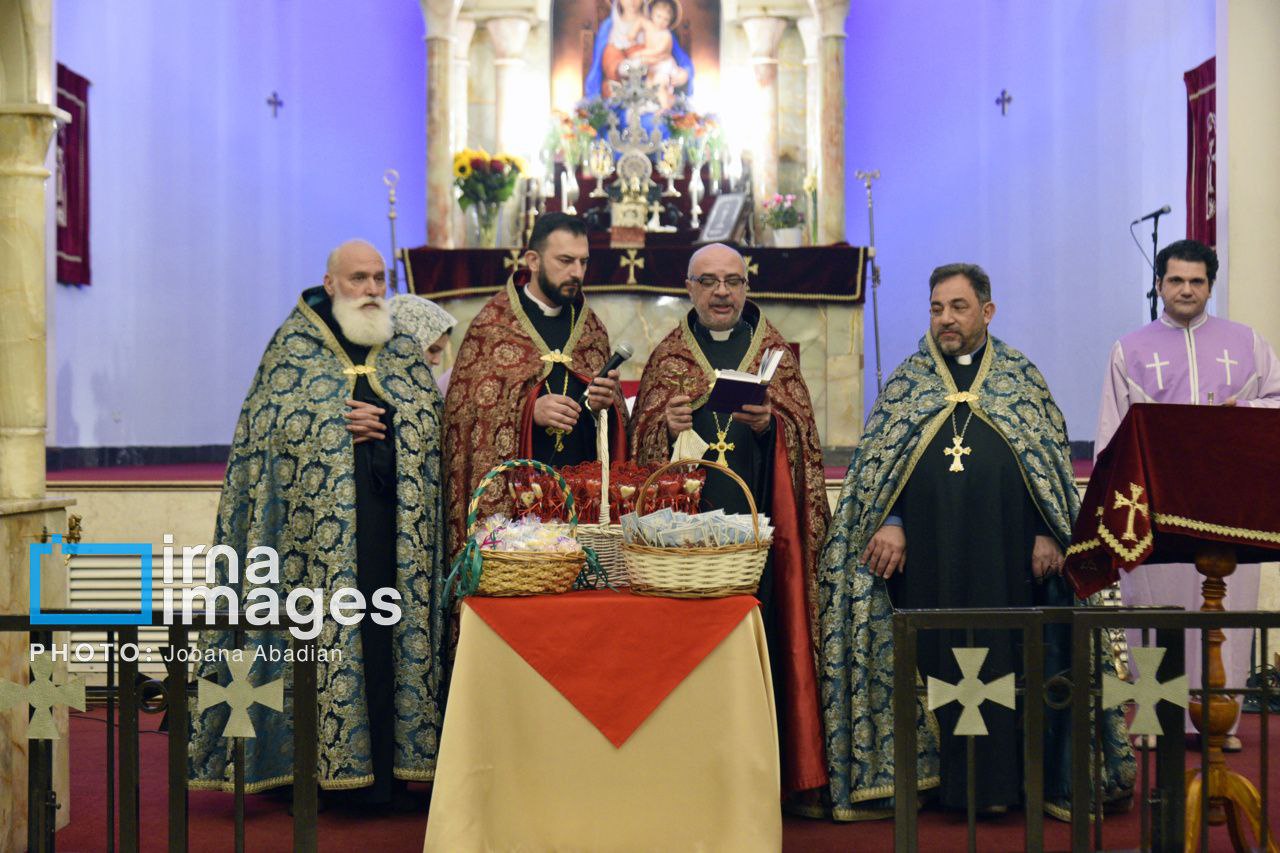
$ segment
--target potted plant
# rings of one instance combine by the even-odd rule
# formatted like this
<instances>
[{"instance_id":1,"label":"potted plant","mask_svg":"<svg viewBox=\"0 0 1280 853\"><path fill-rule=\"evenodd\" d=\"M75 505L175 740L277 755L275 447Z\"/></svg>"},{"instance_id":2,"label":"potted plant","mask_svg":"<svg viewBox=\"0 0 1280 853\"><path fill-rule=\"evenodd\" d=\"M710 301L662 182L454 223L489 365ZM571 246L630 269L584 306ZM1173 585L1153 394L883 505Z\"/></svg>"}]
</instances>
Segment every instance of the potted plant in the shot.
<instances>
[{"instance_id":1,"label":"potted plant","mask_svg":"<svg viewBox=\"0 0 1280 853\"><path fill-rule=\"evenodd\" d=\"M774 247L800 247L802 240L802 231L801 226L804 221L803 211L796 207L796 196L791 194L777 194L763 204L763 222L771 230Z\"/></svg>"}]
</instances>

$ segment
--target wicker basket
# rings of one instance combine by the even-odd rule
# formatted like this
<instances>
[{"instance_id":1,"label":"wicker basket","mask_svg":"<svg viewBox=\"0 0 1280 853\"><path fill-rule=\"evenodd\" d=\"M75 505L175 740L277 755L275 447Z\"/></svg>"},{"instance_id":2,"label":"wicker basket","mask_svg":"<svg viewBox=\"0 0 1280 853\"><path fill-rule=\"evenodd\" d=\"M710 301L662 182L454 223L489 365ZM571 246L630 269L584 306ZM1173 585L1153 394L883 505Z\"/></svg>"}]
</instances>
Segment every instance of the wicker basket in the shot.
<instances>
[{"instance_id":1,"label":"wicker basket","mask_svg":"<svg viewBox=\"0 0 1280 853\"><path fill-rule=\"evenodd\" d=\"M596 554L600 564L607 574L609 586L616 587L629 585L629 578L622 552L623 536L620 524L610 524L611 511L609 502L610 486L610 453L608 437L608 408L597 413L597 455L601 465L601 488L599 524L583 524L578 527L577 537L583 545L591 548Z\"/></svg>"},{"instance_id":2,"label":"wicker basket","mask_svg":"<svg viewBox=\"0 0 1280 853\"><path fill-rule=\"evenodd\" d=\"M759 519L754 500L745 482L728 467L704 460L684 459L666 464L651 474L637 499L636 514L643 515L643 501L650 487L664 471L680 465L696 465L720 471L737 483L745 493L751 512L755 539L753 543L715 547L698 547L680 548L656 547L624 542L623 551L633 591L641 594L680 598L713 598L757 593L771 544L759 538Z\"/></svg>"},{"instance_id":3,"label":"wicker basket","mask_svg":"<svg viewBox=\"0 0 1280 853\"><path fill-rule=\"evenodd\" d=\"M525 596L568 592L584 566L586 557L582 551L567 554L559 552L522 552L479 549L474 537L478 521L479 501L487 485L504 472L520 467L530 467L554 477L562 490L569 515L570 536L574 535L577 528L577 513L571 492L563 478L549 466L533 460L512 460L496 466L482 478L473 493L468 512L468 551L473 548L478 551L480 567L478 583L473 594L488 596ZM463 588L468 588L466 572L464 568ZM469 555L465 552L462 559L467 560Z\"/></svg>"}]
</instances>

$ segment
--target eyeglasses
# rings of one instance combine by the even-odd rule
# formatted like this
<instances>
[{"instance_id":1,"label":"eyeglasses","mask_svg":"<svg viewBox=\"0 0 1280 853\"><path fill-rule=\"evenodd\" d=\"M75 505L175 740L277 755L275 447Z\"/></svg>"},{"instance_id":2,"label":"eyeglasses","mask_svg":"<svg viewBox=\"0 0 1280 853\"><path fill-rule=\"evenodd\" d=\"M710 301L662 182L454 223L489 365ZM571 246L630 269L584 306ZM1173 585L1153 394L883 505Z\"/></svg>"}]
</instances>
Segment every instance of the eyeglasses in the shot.
<instances>
[{"instance_id":1,"label":"eyeglasses","mask_svg":"<svg viewBox=\"0 0 1280 853\"><path fill-rule=\"evenodd\" d=\"M732 275L722 279L712 275L704 275L696 278L690 277L688 280L696 284L704 290L709 291L715 290L722 284L731 291L742 290L747 284L747 279L741 276Z\"/></svg>"}]
</instances>

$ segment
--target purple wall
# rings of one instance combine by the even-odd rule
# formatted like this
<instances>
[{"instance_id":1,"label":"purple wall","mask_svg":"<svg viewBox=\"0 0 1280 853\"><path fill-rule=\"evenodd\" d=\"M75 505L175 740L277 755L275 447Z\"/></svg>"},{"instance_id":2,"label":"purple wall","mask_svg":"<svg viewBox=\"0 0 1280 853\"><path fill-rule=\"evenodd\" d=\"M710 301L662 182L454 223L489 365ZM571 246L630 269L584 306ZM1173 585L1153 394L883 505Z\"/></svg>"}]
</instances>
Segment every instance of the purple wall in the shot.
<instances>
[{"instance_id":1,"label":"purple wall","mask_svg":"<svg viewBox=\"0 0 1280 853\"><path fill-rule=\"evenodd\" d=\"M424 26L417 2L159 3L148 0L58 0L56 8L56 58L91 80L92 228L93 286L80 289L57 286L51 299L51 446L191 445L229 443L240 404L265 345L303 289L320 282L329 248L347 238L364 235L385 250L389 243L383 170L394 166L402 174L397 238L403 246L424 242L425 72ZM265 100L274 89L286 104L274 120Z\"/></svg>"},{"instance_id":2,"label":"purple wall","mask_svg":"<svg viewBox=\"0 0 1280 853\"><path fill-rule=\"evenodd\" d=\"M992 332L1028 355L1043 371L1068 419L1072 439L1092 440L1105 362L1113 340L1148 319L1143 298L1150 275L1128 232L1129 221L1168 202L1175 210L1161 222L1161 244L1184 235L1185 93L1181 74L1215 53L1213 0L1128 0L1124 2L934 2L930 0L855 0L847 27L847 235L851 243L867 242L865 190L851 179L856 168L879 168L884 178L875 184L877 242L882 269L880 330L885 377L915 346L927 329L928 275L936 265L961 260L980 263L991 275L997 311ZM867 410L876 394L871 316L867 310ZM994 101L1003 88L1015 98L1004 118Z\"/></svg>"}]
</instances>

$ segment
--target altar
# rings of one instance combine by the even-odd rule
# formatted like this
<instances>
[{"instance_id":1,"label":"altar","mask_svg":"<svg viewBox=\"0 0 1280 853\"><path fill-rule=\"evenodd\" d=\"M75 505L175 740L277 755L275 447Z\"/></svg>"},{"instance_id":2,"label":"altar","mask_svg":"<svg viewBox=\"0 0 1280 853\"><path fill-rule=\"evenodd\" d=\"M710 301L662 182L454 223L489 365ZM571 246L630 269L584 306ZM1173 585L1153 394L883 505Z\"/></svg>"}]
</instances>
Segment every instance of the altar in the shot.
<instances>
[{"instance_id":1,"label":"altar","mask_svg":"<svg viewBox=\"0 0 1280 853\"><path fill-rule=\"evenodd\" d=\"M628 342L636 355L621 368L622 380L638 381L650 352L689 310L684 280L689 256L699 243L728 242L745 255L752 298L796 350L812 397L822 443L841 464L858 439L863 419L863 312L873 251L849 245L845 232L844 3L783 2L764 7L655 0L519 0L515 3L427 3L427 244L396 252L407 290L438 301L457 318L455 346L484 302L510 280L521 281L524 246L536 217L551 210L580 215L587 224L592 256L583 287L614 343Z\"/></svg>"}]
</instances>

